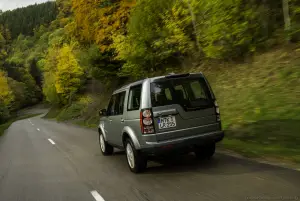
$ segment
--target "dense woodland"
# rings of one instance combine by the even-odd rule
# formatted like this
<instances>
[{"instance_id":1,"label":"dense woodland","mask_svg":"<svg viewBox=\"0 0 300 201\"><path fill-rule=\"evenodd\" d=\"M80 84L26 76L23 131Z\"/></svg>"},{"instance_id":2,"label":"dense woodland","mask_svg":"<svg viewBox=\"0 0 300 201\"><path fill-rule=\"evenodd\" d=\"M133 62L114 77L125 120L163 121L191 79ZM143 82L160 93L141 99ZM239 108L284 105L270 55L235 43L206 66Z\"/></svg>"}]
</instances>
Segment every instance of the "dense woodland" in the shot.
<instances>
[{"instance_id":1,"label":"dense woodland","mask_svg":"<svg viewBox=\"0 0 300 201\"><path fill-rule=\"evenodd\" d=\"M95 79L108 84L113 80L125 81L129 79L139 79L150 73L157 72L163 72L173 68L180 68L183 63L198 64L205 61L240 61L258 52L266 51L272 48L289 43L297 43L300 39L300 0L163 0L58 0L54 2L49 2L0 13L0 122L6 121L16 110L44 100L56 105L66 105L76 99L80 93L84 93L86 80Z\"/></svg>"},{"instance_id":2,"label":"dense woodland","mask_svg":"<svg viewBox=\"0 0 300 201\"><path fill-rule=\"evenodd\" d=\"M51 22L56 19L57 13L58 12L56 4L53 2L48 2L37 5L31 5L25 8L18 8L12 11L8 11L1 14L0 17L0 23L10 31L12 39L16 39L19 35L19 34L28 35L33 35L34 31L34 29L38 28L40 25L47 24L47 25Z\"/></svg>"}]
</instances>

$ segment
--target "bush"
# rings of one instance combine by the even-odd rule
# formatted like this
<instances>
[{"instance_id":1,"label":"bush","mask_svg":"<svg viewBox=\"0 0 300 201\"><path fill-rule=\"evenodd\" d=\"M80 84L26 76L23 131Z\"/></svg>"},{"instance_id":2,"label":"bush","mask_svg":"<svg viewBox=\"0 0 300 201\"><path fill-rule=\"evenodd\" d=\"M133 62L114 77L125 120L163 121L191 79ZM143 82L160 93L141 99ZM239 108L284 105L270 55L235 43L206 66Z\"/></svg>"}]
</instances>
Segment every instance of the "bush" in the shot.
<instances>
[{"instance_id":1,"label":"bush","mask_svg":"<svg viewBox=\"0 0 300 201\"><path fill-rule=\"evenodd\" d=\"M10 117L10 112L6 106L5 106L3 102L0 101L0 124L5 123Z\"/></svg>"},{"instance_id":2,"label":"bush","mask_svg":"<svg viewBox=\"0 0 300 201\"><path fill-rule=\"evenodd\" d=\"M77 103L72 103L70 106L66 107L61 111L57 117L57 120L62 121L70 120L75 119L81 116L84 111L86 107L85 105Z\"/></svg>"}]
</instances>

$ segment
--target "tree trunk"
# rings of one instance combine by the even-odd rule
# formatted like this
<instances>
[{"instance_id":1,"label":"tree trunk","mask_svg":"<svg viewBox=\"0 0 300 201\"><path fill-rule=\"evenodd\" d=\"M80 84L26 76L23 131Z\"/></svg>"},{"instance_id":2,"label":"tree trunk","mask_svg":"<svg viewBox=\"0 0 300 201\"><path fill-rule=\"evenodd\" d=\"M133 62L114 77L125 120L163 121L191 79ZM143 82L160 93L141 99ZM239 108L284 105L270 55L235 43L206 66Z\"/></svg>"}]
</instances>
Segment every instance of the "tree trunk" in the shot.
<instances>
[{"instance_id":1,"label":"tree trunk","mask_svg":"<svg viewBox=\"0 0 300 201\"><path fill-rule=\"evenodd\" d=\"M71 91L69 96L68 105L69 106L71 106L73 98L73 95L76 93Z\"/></svg>"},{"instance_id":2,"label":"tree trunk","mask_svg":"<svg viewBox=\"0 0 300 201\"><path fill-rule=\"evenodd\" d=\"M282 0L283 11L285 26L285 31L288 31L286 32L290 31L291 25L290 15L289 10L289 0Z\"/></svg>"},{"instance_id":3,"label":"tree trunk","mask_svg":"<svg viewBox=\"0 0 300 201\"><path fill-rule=\"evenodd\" d=\"M196 45L198 49L199 54L201 54L201 50L202 52L200 45L199 39L198 38L198 34L196 20L195 13L194 15L193 9L191 5L191 0L187 0L187 2L189 10L192 20L194 32L194 34L196 41Z\"/></svg>"}]
</instances>

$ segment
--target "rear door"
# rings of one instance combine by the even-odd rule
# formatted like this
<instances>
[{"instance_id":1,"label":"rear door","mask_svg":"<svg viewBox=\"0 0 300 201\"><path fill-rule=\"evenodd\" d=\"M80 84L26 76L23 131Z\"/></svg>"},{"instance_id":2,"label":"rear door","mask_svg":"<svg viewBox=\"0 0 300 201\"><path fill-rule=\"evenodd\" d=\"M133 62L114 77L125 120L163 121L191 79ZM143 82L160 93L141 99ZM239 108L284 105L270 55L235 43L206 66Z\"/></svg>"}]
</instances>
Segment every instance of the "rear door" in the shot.
<instances>
[{"instance_id":1,"label":"rear door","mask_svg":"<svg viewBox=\"0 0 300 201\"><path fill-rule=\"evenodd\" d=\"M112 144L120 146L122 145L122 132L124 125L124 118L123 114L124 110L125 98L126 92L124 91L114 95L115 99L115 103L113 107L113 113L109 116L109 120L111 123L109 129L110 134L111 132L110 139Z\"/></svg>"},{"instance_id":2,"label":"rear door","mask_svg":"<svg viewBox=\"0 0 300 201\"><path fill-rule=\"evenodd\" d=\"M199 74L200 75L193 75L171 76L155 80L151 84L151 98L153 113L154 114L155 128L157 134L157 140L160 141L168 140L202 134L203 134L221 129L216 119L216 110L214 104L213 96L203 76Z\"/></svg>"},{"instance_id":3,"label":"rear door","mask_svg":"<svg viewBox=\"0 0 300 201\"><path fill-rule=\"evenodd\" d=\"M115 114L115 108L116 100L117 96L113 94L110 100L109 104L107 108L107 114L104 123L104 127L106 134L106 139L110 144L113 140L114 136L113 130L112 119Z\"/></svg>"}]
</instances>

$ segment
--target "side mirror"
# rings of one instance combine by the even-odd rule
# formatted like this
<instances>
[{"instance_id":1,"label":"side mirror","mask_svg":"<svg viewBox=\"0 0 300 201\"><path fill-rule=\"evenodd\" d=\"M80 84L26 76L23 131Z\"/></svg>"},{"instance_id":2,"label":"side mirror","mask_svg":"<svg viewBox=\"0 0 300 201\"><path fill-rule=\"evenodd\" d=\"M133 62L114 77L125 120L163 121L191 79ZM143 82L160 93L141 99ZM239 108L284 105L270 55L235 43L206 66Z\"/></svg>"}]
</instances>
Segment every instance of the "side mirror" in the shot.
<instances>
[{"instance_id":1,"label":"side mirror","mask_svg":"<svg viewBox=\"0 0 300 201\"><path fill-rule=\"evenodd\" d=\"M106 116L107 112L106 109L102 109L99 111L99 115L102 116Z\"/></svg>"}]
</instances>

